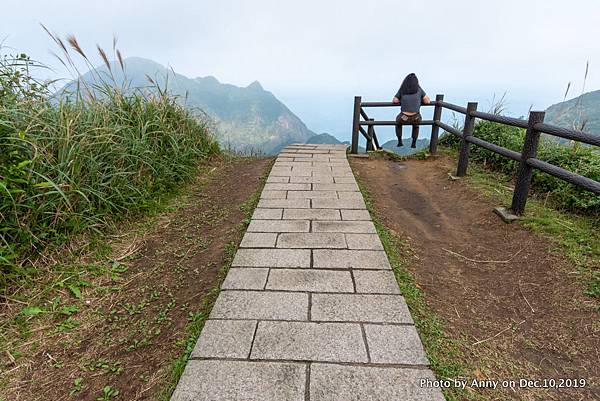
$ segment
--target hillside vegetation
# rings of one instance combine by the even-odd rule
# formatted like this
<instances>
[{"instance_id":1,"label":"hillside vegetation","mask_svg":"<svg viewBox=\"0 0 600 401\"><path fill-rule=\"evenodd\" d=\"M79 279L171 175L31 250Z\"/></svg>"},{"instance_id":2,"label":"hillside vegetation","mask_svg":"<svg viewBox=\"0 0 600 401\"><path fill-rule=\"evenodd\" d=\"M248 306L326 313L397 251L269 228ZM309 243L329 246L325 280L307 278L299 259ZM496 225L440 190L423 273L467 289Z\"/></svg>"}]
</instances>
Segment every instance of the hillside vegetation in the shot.
<instances>
[{"instance_id":1,"label":"hillside vegetation","mask_svg":"<svg viewBox=\"0 0 600 401\"><path fill-rule=\"evenodd\" d=\"M0 61L0 204L0 288L13 280L34 272L35 260L40 250L62 243L76 234L89 229L98 230L127 215L148 208L159 195L168 191L191 176L198 161L221 151L204 124L195 118L159 85L144 93L125 89L108 81L97 81L93 87L83 85L76 88L69 100L52 98L47 85L32 78L30 70L37 65L24 55L5 57ZM72 36L69 41L74 50L89 63L86 56ZM105 52L99 48L110 77L117 71L108 62ZM67 65L75 66L65 45L60 41Z\"/></svg>"},{"instance_id":2,"label":"hillside vegetation","mask_svg":"<svg viewBox=\"0 0 600 401\"><path fill-rule=\"evenodd\" d=\"M536 193L542 195L560 209L592 215L600 216L600 196L535 169L531 187ZM578 143L568 144L561 144L542 138L538 150L538 158L547 162L600 182L600 154L596 148L582 145ZM481 121L476 124L474 131L474 136L509 149L520 152L524 143L525 130L488 121ZM512 175L515 174L518 166L517 162L477 146L471 146L470 158L484 163L487 168ZM456 136L445 134L440 143L458 147L459 140Z\"/></svg>"}]
</instances>

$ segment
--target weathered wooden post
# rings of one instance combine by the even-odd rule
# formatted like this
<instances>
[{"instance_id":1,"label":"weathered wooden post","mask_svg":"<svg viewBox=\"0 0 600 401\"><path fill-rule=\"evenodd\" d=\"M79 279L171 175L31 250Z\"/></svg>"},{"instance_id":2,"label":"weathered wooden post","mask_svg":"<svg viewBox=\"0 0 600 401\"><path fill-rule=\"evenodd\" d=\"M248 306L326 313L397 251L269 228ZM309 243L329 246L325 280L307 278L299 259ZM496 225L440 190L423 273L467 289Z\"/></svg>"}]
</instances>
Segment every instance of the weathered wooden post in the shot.
<instances>
[{"instance_id":1,"label":"weathered wooden post","mask_svg":"<svg viewBox=\"0 0 600 401\"><path fill-rule=\"evenodd\" d=\"M440 122L442 111L442 107L439 103L443 101L445 95L441 94L436 94L436 103L433 116L434 123L432 127L430 143L429 148L429 153L434 155L437 151L438 140L439 134L439 125L436 124Z\"/></svg>"},{"instance_id":2,"label":"weathered wooden post","mask_svg":"<svg viewBox=\"0 0 600 401\"><path fill-rule=\"evenodd\" d=\"M359 125L361 105L361 96L355 96L354 101L353 123L352 128L352 137L351 150L351 154L357 154L358 152L359 129Z\"/></svg>"},{"instance_id":3,"label":"weathered wooden post","mask_svg":"<svg viewBox=\"0 0 600 401\"><path fill-rule=\"evenodd\" d=\"M367 134L368 138L367 141L367 145L366 149L368 153L368 151L373 151L375 150L374 145L374 127L373 125L369 125L367 130ZM374 121L374 119L369 117L369 121Z\"/></svg>"},{"instance_id":4,"label":"weathered wooden post","mask_svg":"<svg viewBox=\"0 0 600 401\"><path fill-rule=\"evenodd\" d=\"M469 142L467 141L468 137L472 136L474 128L475 117L470 115L471 112L476 111L477 107L477 102L469 102L467 106L465 120L459 153L459 158L456 176L460 177L465 176L467 171L469 155Z\"/></svg>"},{"instance_id":5,"label":"weathered wooden post","mask_svg":"<svg viewBox=\"0 0 600 401\"><path fill-rule=\"evenodd\" d=\"M532 178L533 168L527 162L528 159L536 157L540 136L540 132L535 130L534 125L543 122L545 116L545 112L536 111L532 111L529 116L528 125L525 136L524 144L522 149L521 158L517 174L517 177L512 202L511 209L516 215L521 215L524 211Z\"/></svg>"}]
</instances>

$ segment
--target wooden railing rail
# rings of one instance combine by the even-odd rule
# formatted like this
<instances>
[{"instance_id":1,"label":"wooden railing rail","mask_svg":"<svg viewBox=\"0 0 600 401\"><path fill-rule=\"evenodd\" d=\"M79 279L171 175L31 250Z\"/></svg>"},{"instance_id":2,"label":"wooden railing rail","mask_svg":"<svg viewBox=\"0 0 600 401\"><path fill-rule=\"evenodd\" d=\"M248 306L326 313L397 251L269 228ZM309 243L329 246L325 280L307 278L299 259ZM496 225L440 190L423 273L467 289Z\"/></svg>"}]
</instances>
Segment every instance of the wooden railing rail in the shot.
<instances>
[{"instance_id":1,"label":"wooden railing rail","mask_svg":"<svg viewBox=\"0 0 600 401\"><path fill-rule=\"evenodd\" d=\"M530 112L528 120L521 119L477 111L477 103L468 103L467 107L445 102L443 95L438 94L435 101L425 105L434 107L433 120L423 120L417 125L431 125L432 129L429 150L432 155L437 151L439 128L461 139L457 172L457 176L464 176L467 172L471 144L475 145L519 162L516 181L511 208L513 212L519 215L524 212L532 177L533 169L537 169L543 172L600 195L600 182L588 178L536 158L539 141L541 133L576 141L595 146L600 146L600 136L577 130L560 127L544 123L545 112L535 111ZM359 133L363 135L367 141L367 151L380 149L374 126L395 126L397 121L377 121L369 117L363 108L390 107L399 107L399 104L388 102L362 102L361 96L356 96L354 100L354 111L351 153L358 154ZM502 124L526 129L524 145L520 153L483 140L474 136L475 119L486 120ZM465 115L465 121L462 131L441 121L443 108ZM367 127L366 132L363 126Z\"/></svg>"}]
</instances>

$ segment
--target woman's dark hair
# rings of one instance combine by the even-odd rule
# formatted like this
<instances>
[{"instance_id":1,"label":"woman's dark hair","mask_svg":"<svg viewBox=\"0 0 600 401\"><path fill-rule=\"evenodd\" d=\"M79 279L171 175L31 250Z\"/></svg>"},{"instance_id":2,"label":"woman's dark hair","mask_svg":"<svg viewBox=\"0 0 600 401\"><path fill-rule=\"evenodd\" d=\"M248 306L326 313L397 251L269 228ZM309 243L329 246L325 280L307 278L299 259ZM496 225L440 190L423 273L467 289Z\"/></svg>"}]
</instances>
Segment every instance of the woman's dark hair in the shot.
<instances>
[{"instance_id":1,"label":"woman's dark hair","mask_svg":"<svg viewBox=\"0 0 600 401\"><path fill-rule=\"evenodd\" d=\"M404 79L401 85L400 90L400 94L403 95L407 95L417 93L419 89L419 82L417 76L413 73L409 73Z\"/></svg>"}]
</instances>

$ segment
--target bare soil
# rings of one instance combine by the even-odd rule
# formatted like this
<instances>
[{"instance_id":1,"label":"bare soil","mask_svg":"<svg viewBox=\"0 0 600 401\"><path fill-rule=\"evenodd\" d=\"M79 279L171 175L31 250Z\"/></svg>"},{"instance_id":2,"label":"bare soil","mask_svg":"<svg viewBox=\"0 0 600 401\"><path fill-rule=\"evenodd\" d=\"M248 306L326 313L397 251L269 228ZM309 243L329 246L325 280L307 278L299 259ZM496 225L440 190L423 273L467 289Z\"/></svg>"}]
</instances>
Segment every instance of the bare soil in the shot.
<instances>
[{"instance_id":1,"label":"bare soil","mask_svg":"<svg viewBox=\"0 0 600 401\"><path fill-rule=\"evenodd\" d=\"M81 326L62 332L54 326L37 328L28 342L17 349L24 355L15 361L0 360L8 383L0 392L0 398L7 401L34 400L90 400L103 399L103 387L108 386L119 393L109 400L154 400L159 398L170 380L172 362L183 354L190 314L201 310L203 299L218 284L219 272L225 263L228 243L238 244L241 236L240 225L246 216L240 206L252 196L271 165L272 159L262 158L231 161L214 160L201 168L197 179L183 195L175 199L172 210L147 219L147 224L135 224L123 230L118 236L108 260L120 260L117 265L118 277L99 277L95 291L85 289L77 318ZM82 378L79 387L74 381Z\"/></svg>"},{"instance_id":2,"label":"bare soil","mask_svg":"<svg viewBox=\"0 0 600 401\"><path fill-rule=\"evenodd\" d=\"M377 216L386 227L408 243L413 252L410 256L410 268L430 307L442 320L446 337L457 339L464 363L474 368L472 378L495 380L511 379L584 378L588 383L584 388L475 390L491 400L600 400L600 336L599 313L590 307L569 261L557 251L557 246L550 240L534 234L518 224L506 225L492 211L494 201L461 181L450 181L448 174L455 169L455 161L447 157L419 160L396 161L385 158L351 159L352 167L371 195Z\"/></svg>"}]
</instances>

